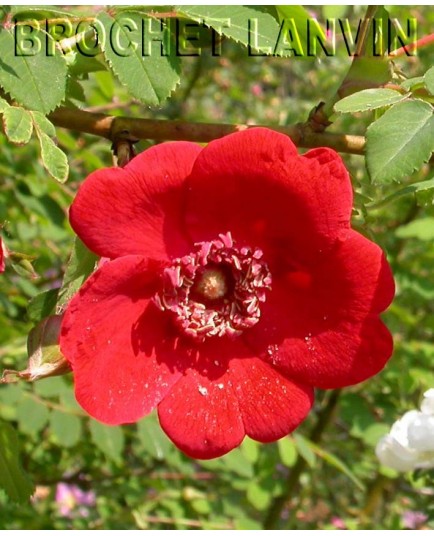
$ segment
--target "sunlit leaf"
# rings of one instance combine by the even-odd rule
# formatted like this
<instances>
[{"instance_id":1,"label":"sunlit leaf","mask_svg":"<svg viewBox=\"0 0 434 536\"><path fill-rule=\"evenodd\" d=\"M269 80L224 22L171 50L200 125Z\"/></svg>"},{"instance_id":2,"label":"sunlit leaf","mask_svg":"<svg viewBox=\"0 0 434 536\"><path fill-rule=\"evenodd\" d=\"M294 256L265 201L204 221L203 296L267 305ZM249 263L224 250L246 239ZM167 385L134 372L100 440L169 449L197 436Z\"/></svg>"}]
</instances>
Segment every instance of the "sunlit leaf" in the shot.
<instances>
[{"instance_id":1,"label":"sunlit leaf","mask_svg":"<svg viewBox=\"0 0 434 536\"><path fill-rule=\"evenodd\" d=\"M132 95L148 105L159 105L169 96L179 82L180 78L180 61L170 44L170 34L167 28L162 29L162 39L167 41L169 50L166 55L160 52L152 51L148 55L144 55L141 47L137 45L137 36L141 36L142 24L158 24L158 22L134 12L124 12L113 17L105 12L100 12L97 18L104 29L106 37L103 41L102 46L105 57L114 73L122 84L126 86Z\"/></svg>"},{"instance_id":2,"label":"sunlit leaf","mask_svg":"<svg viewBox=\"0 0 434 536\"><path fill-rule=\"evenodd\" d=\"M30 35L24 35L20 38L20 26L15 33L4 28L0 32L0 55L1 59L0 84L11 97L30 110L36 110L46 114L60 104L65 95L67 67L64 57L55 49L53 39L45 33L35 28ZM49 47L53 47L53 55L47 48L47 42Z\"/></svg>"},{"instance_id":3,"label":"sunlit leaf","mask_svg":"<svg viewBox=\"0 0 434 536\"><path fill-rule=\"evenodd\" d=\"M407 175L411 174L429 159L434 149L434 124L433 109L431 105L425 102L415 100L399 103L390 108L382 117L370 125L367 131L367 140L366 147L368 171L373 182L378 183L386 183L400 180Z\"/></svg>"},{"instance_id":4,"label":"sunlit leaf","mask_svg":"<svg viewBox=\"0 0 434 536\"><path fill-rule=\"evenodd\" d=\"M342 113L350 113L368 111L391 105L404 99L408 96L406 95L394 90L383 88L374 88L372 89L367 89L353 94L337 102L334 107L334 111Z\"/></svg>"}]
</instances>

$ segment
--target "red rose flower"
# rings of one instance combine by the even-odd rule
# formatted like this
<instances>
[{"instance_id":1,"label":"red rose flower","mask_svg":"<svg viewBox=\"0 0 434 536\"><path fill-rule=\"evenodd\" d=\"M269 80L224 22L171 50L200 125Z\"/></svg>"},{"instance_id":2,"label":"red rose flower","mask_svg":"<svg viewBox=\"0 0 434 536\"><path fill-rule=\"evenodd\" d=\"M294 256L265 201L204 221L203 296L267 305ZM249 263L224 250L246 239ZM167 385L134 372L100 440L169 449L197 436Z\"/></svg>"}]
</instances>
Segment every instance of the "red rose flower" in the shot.
<instances>
[{"instance_id":1,"label":"red rose flower","mask_svg":"<svg viewBox=\"0 0 434 536\"><path fill-rule=\"evenodd\" d=\"M270 442L285 436L299 425L313 405L313 388L336 388L361 382L379 372L392 354L392 337L378 316L394 298L394 281L381 248L350 228L352 192L349 176L338 154L327 148L313 149L301 157L288 137L267 129L257 128L224 137L203 148L193 143L180 142L160 144L135 157L126 167L97 170L83 183L71 208L70 219L74 230L90 249L109 260L90 277L70 303L62 324L61 349L74 370L76 398L90 416L112 425L137 421L157 406L161 426L174 443L189 456L206 459L222 455L239 445L246 434L257 441Z\"/></svg>"}]
</instances>

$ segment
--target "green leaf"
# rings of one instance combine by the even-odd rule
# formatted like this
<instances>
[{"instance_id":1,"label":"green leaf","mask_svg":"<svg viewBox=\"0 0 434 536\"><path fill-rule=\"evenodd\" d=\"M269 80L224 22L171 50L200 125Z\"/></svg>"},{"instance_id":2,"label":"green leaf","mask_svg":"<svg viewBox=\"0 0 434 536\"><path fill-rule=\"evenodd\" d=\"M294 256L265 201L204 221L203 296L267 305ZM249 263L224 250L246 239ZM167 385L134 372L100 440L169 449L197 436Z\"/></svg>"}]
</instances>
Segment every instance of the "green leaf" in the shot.
<instances>
[{"instance_id":1,"label":"green leaf","mask_svg":"<svg viewBox=\"0 0 434 536\"><path fill-rule=\"evenodd\" d=\"M330 465L334 467L339 471L347 476L362 492L365 488L363 484L354 474L347 465L334 455L324 449L318 445L309 441L309 445L312 450L317 456L321 458L325 461ZM385 432L378 437L377 441L382 436ZM372 446L376 446L376 442L372 445Z\"/></svg>"},{"instance_id":2,"label":"green leaf","mask_svg":"<svg viewBox=\"0 0 434 536\"><path fill-rule=\"evenodd\" d=\"M26 144L30 140L33 129L32 119L30 113L25 109L13 106L9 106L3 113L3 124L5 133L9 141L19 145Z\"/></svg>"},{"instance_id":3,"label":"green leaf","mask_svg":"<svg viewBox=\"0 0 434 536\"><path fill-rule=\"evenodd\" d=\"M45 115L39 112L35 111L31 111L30 113L34 121L39 129L50 137L54 137L56 133L55 127L48 119Z\"/></svg>"},{"instance_id":4,"label":"green leaf","mask_svg":"<svg viewBox=\"0 0 434 536\"><path fill-rule=\"evenodd\" d=\"M302 436L298 434L293 434L292 438L293 437L297 451L305 460L310 468L314 467L316 459L315 453L313 451L311 447L311 443L306 439Z\"/></svg>"},{"instance_id":5,"label":"green leaf","mask_svg":"<svg viewBox=\"0 0 434 536\"><path fill-rule=\"evenodd\" d=\"M41 130L37 127L36 131L40 144L42 161L45 168L53 178L62 183L66 181L68 177L69 169L67 157L61 149L57 147L53 140Z\"/></svg>"},{"instance_id":6,"label":"green leaf","mask_svg":"<svg viewBox=\"0 0 434 536\"><path fill-rule=\"evenodd\" d=\"M337 102L334 107L334 111L341 113L350 113L368 111L391 105L404 99L408 96L397 91L383 88L373 88L360 91L349 96Z\"/></svg>"},{"instance_id":7,"label":"green leaf","mask_svg":"<svg viewBox=\"0 0 434 536\"><path fill-rule=\"evenodd\" d=\"M411 91L417 89L424 86L424 77L420 76L421 77L415 77L404 80L400 85L403 89L407 91Z\"/></svg>"},{"instance_id":8,"label":"green leaf","mask_svg":"<svg viewBox=\"0 0 434 536\"><path fill-rule=\"evenodd\" d=\"M424 206L431 205L434 200L434 177L423 181L414 183L399 190L375 203L367 204L365 208L372 209L376 209L384 206L391 202L392 202L403 196L410 194L414 194L416 201L419 206Z\"/></svg>"},{"instance_id":9,"label":"green leaf","mask_svg":"<svg viewBox=\"0 0 434 536\"><path fill-rule=\"evenodd\" d=\"M385 423L372 423L364 432L363 439L364 443L374 449L381 437L389 433L390 431L390 426Z\"/></svg>"},{"instance_id":10,"label":"green leaf","mask_svg":"<svg viewBox=\"0 0 434 536\"><path fill-rule=\"evenodd\" d=\"M254 520L249 518L239 517L241 518L234 519L234 522L233 520L235 530L260 530L263 528L260 522Z\"/></svg>"},{"instance_id":11,"label":"green leaf","mask_svg":"<svg viewBox=\"0 0 434 536\"><path fill-rule=\"evenodd\" d=\"M250 461L246 458L241 449L235 449L230 452L221 458L222 461L226 468L238 475L247 478L251 478L254 476L254 472L253 467Z\"/></svg>"},{"instance_id":12,"label":"green leaf","mask_svg":"<svg viewBox=\"0 0 434 536\"><path fill-rule=\"evenodd\" d=\"M434 149L434 126L433 109L431 105L425 102L415 100L399 103L387 110L382 117L370 125L367 131L366 153L368 170L373 183L388 183L394 180L398 181L407 175L411 174L429 159Z\"/></svg>"},{"instance_id":13,"label":"green leaf","mask_svg":"<svg viewBox=\"0 0 434 536\"><path fill-rule=\"evenodd\" d=\"M78 237L76 237L67 266L61 288L59 292L58 305L61 308L65 306L82 285L87 278L95 269L99 257L89 250Z\"/></svg>"},{"instance_id":14,"label":"green leaf","mask_svg":"<svg viewBox=\"0 0 434 536\"><path fill-rule=\"evenodd\" d=\"M24 35L20 33L22 27L17 26L17 30L15 34L11 31L2 28L0 32L0 55L1 59L0 84L11 97L27 108L47 114L60 104L65 95L67 67L64 57L56 50L53 39L45 33L35 28L30 34ZM51 48L55 52L51 55Z\"/></svg>"},{"instance_id":15,"label":"green leaf","mask_svg":"<svg viewBox=\"0 0 434 536\"><path fill-rule=\"evenodd\" d=\"M269 491L261 487L258 482L252 481L249 485L246 493L247 499L254 508L260 511L265 510L269 505L271 501L272 497Z\"/></svg>"},{"instance_id":16,"label":"green leaf","mask_svg":"<svg viewBox=\"0 0 434 536\"><path fill-rule=\"evenodd\" d=\"M280 440L277 443L278 448L280 457L282 464L288 467L292 467L295 463L297 459L297 449L293 439L289 437L285 437Z\"/></svg>"},{"instance_id":17,"label":"green leaf","mask_svg":"<svg viewBox=\"0 0 434 536\"><path fill-rule=\"evenodd\" d=\"M258 442L255 441L248 437L246 437L243 441L240 448L243 454L248 461L253 464L257 461L259 457L260 449Z\"/></svg>"},{"instance_id":18,"label":"green leaf","mask_svg":"<svg viewBox=\"0 0 434 536\"><path fill-rule=\"evenodd\" d=\"M104 55L114 73L123 85L127 87L129 92L144 103L150 105L159 105L169 96L179 82L180 78L180 60L175 54L174 46L168 46L169 50L165 56L161 51L151 50L149 56L143 56L141 47L137 46L138 38L141 34L142 24L154 24L158 22L133 12L124 12L112 17L107 13L102 12L97 15L97 21L104 27L105 37L102 43L102 47ZM163 28L162 39L168 42L170 35L168 28Z\"/></svg>"},{"instance_id":19,"label":"green leaf","mask_svg":"<svg viewBox=\"0 0 434 536\"><path fill-rule=\"evenodd\" d=\"M46 398L58 398L60 394L64 393L66 391L70 392L71 386L65 383L62 377L58 376L56 377L51 377L35 383L33 386L34 391L39 397Z\"/></svg>"},{"instance_id":20,"label":"green leaf","mask_svg":"<svg viewBox=\"0 0 434 536\"><path fill-rule=\"evenodd\" d=\"M151 457L158 460L162 460L166 459L173 448L171 443L161 429L154 415L151 415L137 422L137 429L138 437L143 448Z\"/></svg>"},{"instance_id":21,"label":"green leaf","mask_svg":"<svg viewBox=\"0 0 434 536\"><path fill-rule=\"evenodd\" d=\"M34 436L43 430L48 421L49 411L45 405L36 402L27 396L19 402L17 406L17 419L19 423L19 429L24 433Z\"/></svg>"},{"instance_id":22,"label":"green leaf","mask_svg":"<svg viewBox=\"0 0 434 536\"><path fill-rule=\"evenodd\" d=\"M124 435L121 427L114 427L102 424L92 419L89 424L92 441L108 458L118 463L122 461L122 453L124 446Z\"/></svg>"},{"instance_id":23,"label":"green leaf","mask_svg":"<svg viewBox=\"0 0 434 536\"><path fill-rule=\"evenodd\" d=\"M294 55L294 51L301 56L306 55L306 22L309 16L301 6L277 6L283 16L282 8L286 9L281 26L266 6L254 6L236 5L226 6L200 5L198 6L175 6L175 11L196 21L212 28L219 34L238 42L261 55ZM288 36L291 31L292 41L283 41L283 36ZM285 19L290 22L290 27L285 27Z\"/></svg>"},{"instance_id":24,"label":"green leaf","mask_svg":"<svg viewBox=\"0 0 434 536\"><path fill-rule=\"evenodd\" d=\"M71 17L77 16L77 13L72 13L69 11L62 10L57 7L43 6L23 6L12 6L11 15L18 20L39 19L44 19L58 17L63 17L64 18L68 16Z\"/></svg>"},{"instance_id":25,"label":"green leaf","mask_svg":"<svg viewBox=\"0 0 434 536\"><path fill-rule=\"evenodd\" d=\"M425 74L423 78L423 79L425 86L431 95L434 95L434 67L431 67Z\"/></svg>"},{"instance_id":26,"label":"green leaf","mask_svg":"<svg viewBox=\"0 0 434 536\"><path fill-rule=\"evenodd\" d=\"M22 469L19 458L19 448L17 435L12 426L4 422L0 422L0 487L4 489L9 498L14 502L23 503L28 501L34 489L33 485Z\"/></svg>"},{"instance_id":27,"label":"green leaf","mask_svg":"<svg viewBox=\"0 0 434 536\"><path fill-rule=\"evenodd\" d=\"M422 241L426 241L431 242L434 238L434 217L424 217L413 221L405 225L400 226L395 232L396 236L399 238L414 238Z\"/></svg>"},{"instance_id":28,"label":"green leaf","mask_svg":"<svg viewBox=\"0 0 434 536\"><path fill-rule=\"evenodd\" d=\"M82 433L81 419L74 415L57 411L52 411L49 420L50 426L50 430L54 437L56 443L66 448L70 448L76 445L80 440Z\"/></svg>"},{"instance_id":29,"label":"green leaf","mask_svg":"<svg viewBox=\"0 0 434 536\"><path fill-rule=\"evenodd\" d=\"M54 312L57 300L59 289L50 289L38 295L31 299L28 306L27 313L28 318L33 322L37 323Z\"/></svg>"},{"instance_id":30,"label":"green leaf","mask_svg":"<svg viewBox=\"0 0 434 536\"><path fill-rule=\"evenodd\" d=\"M2 113L10 107L10 104L4 99L0 97L0 113Z\"/></svg>"}]
</instances>

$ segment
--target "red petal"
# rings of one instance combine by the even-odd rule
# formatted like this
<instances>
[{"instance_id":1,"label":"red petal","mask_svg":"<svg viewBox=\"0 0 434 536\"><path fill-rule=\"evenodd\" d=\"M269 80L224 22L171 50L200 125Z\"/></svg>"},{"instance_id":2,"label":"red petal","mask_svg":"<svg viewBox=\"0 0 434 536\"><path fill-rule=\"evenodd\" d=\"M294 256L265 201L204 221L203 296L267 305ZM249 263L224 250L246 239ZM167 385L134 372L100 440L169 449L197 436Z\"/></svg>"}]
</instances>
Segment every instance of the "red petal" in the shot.
<instances>
[{"instance_id":1,"label":"red petal","mask_svg":"<svg viewBox=\"0 0 434 536\"><path fill-rule=\"evenodd\" d=\"M304 272L289 273L273 280L273 288L266 301L261 307L261 319L257 326L246 332L244 338L257 353L266 356L277 366L281 367L287 376L318 387L341 387L362 381L379 372L385 365L392 353L393 343L389 332L376 316L390 304L394 294L394 283L390 268L380 248L355 231L348 231L346 239L340 238L333 249L315 266Z\"/></svg>"},{"instance_id":2,"label":"red petal","mask_svg":"<svg viewBox=\"0 0 434 536\"><path fill-rule=\"evenodd\" d=\"M124 168L113 168L100 170L91 174L81 186L70 211L70 218L72 227L88 247L102 257L114 258L129 254L137 254L156 259L164 259L183 255L190 249L184 238L183 225L184 181L201 149L197 144L185 142L159 144L138 155Z\"/></svg>"},{"instance_id":3,"label":"red petal","mask_svg":"<svg viewBox=\"0 0 434 536\"><path fill-rule=\"evenodd\" d=\"M312 388L295 384L284 377L276 370L258 358L234 360L230 365L233 383L237 385L236 390L245 429L247 435L256 440L263 442L275 441L290 433L305 419L311 408L314 400Z\"/></svg>"},{"instance_id":4,"label":"red petal","mask_svg":"<svg viewBox=\"0 0 434 536\"><path fill-rule=\"evenodd\" d=\"M219 339L212 339L198 346L199 353L196 367L188 370L186 374L173 388L158 406L158 412L161 426L178 448L191 457L201 459L211 459L225 454L240 444L245 434L236 391L238 378L233 378L228 367L228 358L236 356L242 359L249 353L240 341L231 341Z\"/></svg>"},{"instance_id":5,"label":"red petal","mask_svg":"<svg viewBox=\"0 0 434 536\"><path fill-rule=\"evenodd\" d=\"M85 410L93 417L108 424L120 424L136 421L155 407L181 375L184 367L189 364L189 357L176 347L176 340L167 324L168 317L158 310L150 300L154 293L156 284L155 266L140 256L127 256L106 263L91 276L70 303L64 316L60 342L62 352L71 364L74 374L76 398Z\"/></svg>"},{"instance_id":6,"label":"red petal","mask_svg":"<svg viewBox=\"0 0 434 536\"><path fill-rule=\"evenodd\" d=\"M393 347L393 340L389 331L379 318L370 317L360 324L343 323L333 330L321 332L311 337L307 336L305 340L295 339L286 339L280 346L278 351L271 358L274 365L291 377L301 382L308 382L318 388L327 389L344 387L359 383L379 373L384 367L392 355Z\"/></svg>"},{"instance_id":7,"label":"red petal","mask_svg":"<svg viewBox=\"0 0 434 536\"><path fill-rule=\"evenodd\" d=\"M194 241L214 239L219 233L231 232L234 239L245 244L262 248L269 263L274 267L274 263L292 262L316 255L320 246L324 248L333 241L342 229L349 227L352 204L352 191L348 174L339 156L335 152L325 149L310 152L305 156L298 156L294 145L287 136L262 128L254 128L221 138L210 143L197 158L188 182L189 188L187 211L187 225Z\"/></svg>"},{"instance_id":8,"label":"red petal","mask_svg":"<svg viewBox=\"0 0 434 536\"><path fill-rule=\"evenodd\" d=\"M189 456L201 459L208 459L223 455L239 445L246 433L253 438L265 442L273 441L282 437L298 426L310 410L313 400L313 393L311 388L292 383L267 364L257 358L251 356L240 340L231 341L219 339L213 339L198 347L198 359L194 369L189 369L186 374L173 388L159 405L158 409L161 426L178 447Z\"/></svg>"}]
</instances>

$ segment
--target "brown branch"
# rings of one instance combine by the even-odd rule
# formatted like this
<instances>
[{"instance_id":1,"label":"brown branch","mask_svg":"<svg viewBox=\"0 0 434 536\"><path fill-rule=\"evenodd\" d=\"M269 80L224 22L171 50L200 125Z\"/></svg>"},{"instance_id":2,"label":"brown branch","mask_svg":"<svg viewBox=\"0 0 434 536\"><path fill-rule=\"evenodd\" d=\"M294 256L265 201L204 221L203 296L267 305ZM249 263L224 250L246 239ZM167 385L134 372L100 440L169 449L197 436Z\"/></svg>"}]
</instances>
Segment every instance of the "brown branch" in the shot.
<instances>
[{"instance_id":1,"label":"brown branch","mask_svg":"<svg viewBox=\"0 0 434 536\"><path fill-rule=\"evenodd\" d=\"M145 139L150 139L158 141L177 140L200 142L207 142L257 125L233 124L194 123L182 121L171 121L113 116L64 107L60 107L49 115L49 119L57 126L106 138L114 142L119 138L128 139L133 142ZM297 147L311 148L325 146L340 152L355 154L363 154L365 145L365 138L361 136L320 132L313 132L309 126L300 124L291 126L266 126L289 136Z\"/></svg>"}]
</instances>

